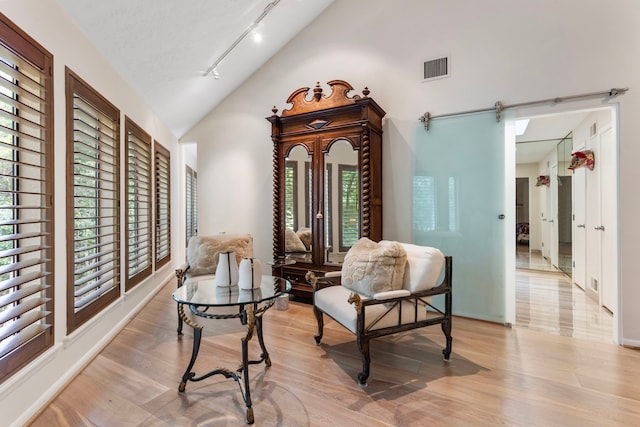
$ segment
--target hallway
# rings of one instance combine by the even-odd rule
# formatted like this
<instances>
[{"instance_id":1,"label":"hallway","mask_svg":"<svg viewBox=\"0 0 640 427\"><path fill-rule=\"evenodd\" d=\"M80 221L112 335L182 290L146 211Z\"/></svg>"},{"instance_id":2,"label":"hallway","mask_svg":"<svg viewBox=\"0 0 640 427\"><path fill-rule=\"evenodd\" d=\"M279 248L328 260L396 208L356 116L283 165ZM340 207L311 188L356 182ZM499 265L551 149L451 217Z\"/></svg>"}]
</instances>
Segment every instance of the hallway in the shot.
<instances>
[{"instance_id":1,"label":"hallway","mask_svg":"<svg viewBox=\"0 0 640 427\"><path fill-rule=\"evenodd\" d=\"M535 251L530 255L528 251L518 250L516 256L516 328L526 328L552 334L609 343L613 342L613 315L598 305L597 301L587 297L584 291L572 283L569 277L550 264L548 260L542 257L540 253Z\"/></svg>"}]
</instances>

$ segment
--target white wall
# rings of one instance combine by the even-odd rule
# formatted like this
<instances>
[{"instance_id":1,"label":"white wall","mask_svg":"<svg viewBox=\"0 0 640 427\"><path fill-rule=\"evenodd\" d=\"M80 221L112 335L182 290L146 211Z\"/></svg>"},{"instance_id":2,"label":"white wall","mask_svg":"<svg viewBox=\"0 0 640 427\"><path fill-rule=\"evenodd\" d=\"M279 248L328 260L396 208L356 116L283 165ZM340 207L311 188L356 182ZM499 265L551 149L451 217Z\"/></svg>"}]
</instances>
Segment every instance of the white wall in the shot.
<instances>
[{"instance_id":1,"label":"white wall","mask_svg":"<svg viewBox=\"0 0 640 427\"><path fill-rule=\"evenodd\" d=\"M171 169L177 170L177 140L140 99L58 8L53 0L1 0L0 11L54 55L54 97L55 195L55 340L54 347L0 385L0 425L22 425L91 359L131 318L172 275L173 263L168 264L115 302L94 319L67 336L66 331L66 221L65 208L66 186L65 77L65 66L69 67L121 110L122 129L125 113L154 138L170 151L172 160ZM178 220L172 217L172 248L178 247ZM172 206L177 206L177 192L172 190ZM175 175L170 185L175 189ZM125 266L123 249L121 266ZM123 217L126 204L122 203ZM123 174L125 161L121 164Z\"/></svg>"},{"instance_id":2,"label":"white wall","mask_svg":"<svg viewBox=\"0 0 640 427\"><path fill-rule=\"evenodd\" d=\"M621 274L623 298L623 333L626 343L640 345L640 313L636 308L640 293L634 279L640 276L640 265L635 260L635 243L640 237L640 229L632 225L640 214L640 203L634 188L640 177L634 162L640 155L640 123L637 119L640 111L640 58L630 53L638 50L640 2L627 0L606 3L599 0L491 0L480 2L473 0L440 1L406 0L400 3L383 0L352 0L334 2L325 12L185 136L184 141L198 141L199 178L211 184L211 198L202 207L201 231L214 232L223 228L253 233L257 257L271 258L272 177L270 127L265 119L274 104L282 111L288 96L296 89L339 78L349 82L360 92L366 85L371 91L371 95L386 111L383 158L384 238L411 240L411 168L417 120L422 113L441 114L493 106L497 100L510 104L604 90L613 87L631 87L628 93L610 102L620 102L621 208L622 239ZM451 77L425 83L421 82L422 62L444 54L451 55ZM556 110L601 105L601 99L541 108Z\"/></svg>"}]
</instances>

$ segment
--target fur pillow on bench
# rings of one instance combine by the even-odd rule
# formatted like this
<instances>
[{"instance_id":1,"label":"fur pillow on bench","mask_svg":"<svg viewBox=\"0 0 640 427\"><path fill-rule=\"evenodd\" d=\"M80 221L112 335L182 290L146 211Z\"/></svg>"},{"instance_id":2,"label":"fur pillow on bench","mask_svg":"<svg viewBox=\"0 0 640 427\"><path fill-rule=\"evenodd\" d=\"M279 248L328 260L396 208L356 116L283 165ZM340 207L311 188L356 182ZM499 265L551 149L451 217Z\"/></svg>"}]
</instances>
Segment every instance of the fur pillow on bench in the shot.
<instances>
[{"instance_id":1,"label":"fur pillow on bench","mask_svg":"<svg viewBox=\"0 0 640 427\"><path fill-rule=\"evenodd\" d=\"M374 242L367 238L361 238L350 248L345 257L342 269L342 285L346 288L359 294L369 297L381 292L402 289L404 271L407 261L407 255L405 249L397 242L386 241L378 243Z\"/></svg>"},{"instance_id":2,"label":"fur pillow on bench","mask_svg":"<svg viewBox=\"0 0 640 427\"><path fill-rule=\"evenodd\" d=\"M238 264L244 258L253 258L253 239L251 235L235 235L219 234L221 235L199 236L193 236L189 241L187 249L187 261L189 264L188 276L192 276L208 274L215 274L220 253L230 251L235 252Z\"/></svg>"}]
</instances>

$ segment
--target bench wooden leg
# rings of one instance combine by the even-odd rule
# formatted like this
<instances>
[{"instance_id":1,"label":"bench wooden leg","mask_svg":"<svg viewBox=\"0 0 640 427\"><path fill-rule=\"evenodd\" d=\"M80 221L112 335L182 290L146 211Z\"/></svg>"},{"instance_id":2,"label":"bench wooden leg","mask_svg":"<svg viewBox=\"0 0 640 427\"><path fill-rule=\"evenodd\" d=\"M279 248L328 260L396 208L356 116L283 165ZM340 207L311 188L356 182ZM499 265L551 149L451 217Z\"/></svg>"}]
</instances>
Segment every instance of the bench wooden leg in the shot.
<instances>
[{"instance_id":1,"label":"bench wooden leg","mask_svg":"<svg viewBox=\"0 0 640 427\"><path fill-rule=\"evenodd\" d=\"M316 344L319 345L323 336L323 324L324 326L323 317L323 312L320 310L315 306L314 306L313 310L316 318L318 330L318 333L314 337Z\"/></svg>"},{"instance_id":2,"label":"bench wooden leg","mask_svg":"<svg viewBox=\"0 0 640 427\"><path fill-rule=\"evenodd\" d=\"M443 351L444 358L447 362L450 358L450 355L452 350L452 346L451 325L451 320L449 319L448 321L441 323L441 327L446 339L446 345Z\"/></svg>"},{"instance_id":3,"label":"bench wooden leg","mask_svg":"<svg viewBox=\"0 0 640 427\"><path fill-rule=\"evenodd\" d=\"M359 335L357 339L357 343L361 354L362 362L362 371L357 376L358 382L360 386L366 386L368 377L370 373L370 358L369 339Z\"/></svg>"}]
</instances>

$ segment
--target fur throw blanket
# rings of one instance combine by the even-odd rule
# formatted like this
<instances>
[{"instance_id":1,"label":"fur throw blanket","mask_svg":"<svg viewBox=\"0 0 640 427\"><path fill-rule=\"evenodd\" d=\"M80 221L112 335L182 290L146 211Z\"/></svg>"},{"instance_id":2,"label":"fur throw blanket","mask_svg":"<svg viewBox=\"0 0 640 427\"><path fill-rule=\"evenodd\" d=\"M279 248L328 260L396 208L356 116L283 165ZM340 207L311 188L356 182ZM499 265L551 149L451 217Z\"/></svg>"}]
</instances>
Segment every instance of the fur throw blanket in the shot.
<instances>
[{"instance_id":1,"label":"fur throw blanket","mask_svg":"<svg viewBox=\"0 0 640 427\"><path fill-rule=\"evenodd\" d=\"M253 258L253 239L251 235L233 235L219 234L221 235L201 236L193 236L189 241L187 249L187 261L189 264L188 276L193 276L207 274L215 274L220 253L230 251L235 252L238 264L244 258Z\"/></svg>"},{"instance_id":2,"label":"fur throw blanket","mask_svg":"<svg viewBox=\"0 0 640 427\"><path fill-rule=\"evenodd\" d=\"M405 249L397 242L387 241L376 243L367 238L361 238L350 248L345 257L342 269L342 285L346 288L365 296L370 297L379 292L402 289L404 272L407 261L407 255Z\"/></svg>"}]
</instances>

